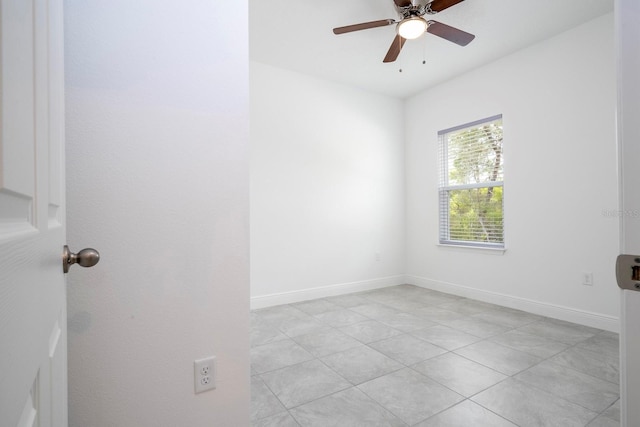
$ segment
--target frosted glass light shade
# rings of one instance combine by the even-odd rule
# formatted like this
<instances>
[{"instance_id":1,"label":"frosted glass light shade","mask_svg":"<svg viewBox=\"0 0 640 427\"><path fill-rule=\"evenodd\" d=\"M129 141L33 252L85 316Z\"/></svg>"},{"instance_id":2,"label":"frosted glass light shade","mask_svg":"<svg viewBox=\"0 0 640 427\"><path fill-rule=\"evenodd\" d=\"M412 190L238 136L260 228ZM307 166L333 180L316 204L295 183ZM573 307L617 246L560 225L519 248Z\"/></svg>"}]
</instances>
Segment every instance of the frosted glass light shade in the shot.
<instances>
[{"instance_id":1,"label":"frosted glass light shade","mask_svg":"<svg viewBox=\"0 0 640 427\"><path fill-rule=\"evenodd\" d=\"M427 27L427 23L424 19L420 17L415 16L410 18L405 19L400 22L397 27L397 33L402 37L406 39L414 39L420 36L426 31Z\"/></svg>"}]
</instances>

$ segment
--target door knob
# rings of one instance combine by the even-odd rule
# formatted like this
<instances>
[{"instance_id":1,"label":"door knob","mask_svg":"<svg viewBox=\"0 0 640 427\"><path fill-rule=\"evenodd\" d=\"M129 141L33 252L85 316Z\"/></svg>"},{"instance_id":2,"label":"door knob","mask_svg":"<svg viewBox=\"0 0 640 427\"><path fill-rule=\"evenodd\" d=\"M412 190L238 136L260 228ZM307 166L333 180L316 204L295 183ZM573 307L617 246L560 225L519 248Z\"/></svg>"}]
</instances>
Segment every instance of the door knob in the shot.
<instances>
[{"instance_id":1,"label":"door knob","mask_svg":"<svg viewBox=\"0 0 640 427\"><path fill-rule=\"evenodd\" d=\"M95 265L99 262L100 256L99 252L92 248L87 248L80 251L77 254L70 251L67 245L65 245L63 251L63 272L68 273L70 266L74 264L78 264L84 267L91 267Z\"/></svg>"}]
</instances>

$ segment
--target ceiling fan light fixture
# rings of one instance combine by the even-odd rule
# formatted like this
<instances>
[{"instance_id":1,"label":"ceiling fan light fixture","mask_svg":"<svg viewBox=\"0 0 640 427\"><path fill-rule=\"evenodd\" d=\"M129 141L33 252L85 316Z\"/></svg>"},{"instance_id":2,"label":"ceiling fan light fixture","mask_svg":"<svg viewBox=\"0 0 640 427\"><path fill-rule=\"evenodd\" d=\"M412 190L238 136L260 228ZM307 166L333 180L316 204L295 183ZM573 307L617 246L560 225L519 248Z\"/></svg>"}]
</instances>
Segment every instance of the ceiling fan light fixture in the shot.
<instances>
[{"instance_id":1,"label":"ceiling fan light fixture","mask_svg":"<svg viewBox=\"0 0 640 427\"><path fill-rule=\"evenodd\" d=\"M409 18L403 19L397 26L397 34L406 39L415 39L422 35L426 30L428 26L427 22L421 17L418 16L414 16Z\"/></svg>"}]
</instances>

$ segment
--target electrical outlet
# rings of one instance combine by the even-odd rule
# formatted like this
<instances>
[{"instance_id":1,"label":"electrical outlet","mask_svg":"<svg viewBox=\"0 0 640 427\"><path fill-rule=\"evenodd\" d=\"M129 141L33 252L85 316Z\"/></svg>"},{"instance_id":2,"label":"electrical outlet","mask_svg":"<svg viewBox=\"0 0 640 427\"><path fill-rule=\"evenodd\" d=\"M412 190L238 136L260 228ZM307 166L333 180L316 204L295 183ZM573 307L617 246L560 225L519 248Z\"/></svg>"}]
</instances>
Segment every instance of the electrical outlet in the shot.
<instances>
[{"instance_id":1,"label":"electrical outlet","mask_svg":"<svg viewBox=\"0 0 640 427\"><path fill-rule=\"evenodd\" d=\"M593 286L593 273L589 272L584 272L583 275L583 285L589 286Z\"/></svg>"},{"instance_id":2,"label":"electrical outlet","mask_svg":"<svg viewBox=\"0 0 640 427\"><path fill-rule=\"evenodd\" d=\"M196 394L212 389L216 389L215 377L216 371L215 367L216 359L215 355L207 358L196 360L194 362L194 385Z\"/></svg>"}]
</instances>

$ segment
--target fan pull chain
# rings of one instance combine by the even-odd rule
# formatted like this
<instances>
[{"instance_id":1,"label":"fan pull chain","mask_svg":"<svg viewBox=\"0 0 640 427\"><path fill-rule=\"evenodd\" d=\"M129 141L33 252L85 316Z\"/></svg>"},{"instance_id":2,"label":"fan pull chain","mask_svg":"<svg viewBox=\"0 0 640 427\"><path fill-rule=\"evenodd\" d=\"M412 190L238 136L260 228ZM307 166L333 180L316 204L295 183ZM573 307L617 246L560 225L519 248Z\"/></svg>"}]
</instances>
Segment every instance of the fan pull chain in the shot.
<instances>
[{"instance_id":1,"label":"fan pull chain","mask_svg":"<svg viewBox=\"0 0 640 427\"><path fill-rule=\"evenodd\" d=\"M424 41L423 46L423 57L422 64L425 65L426 63L426 59L427 41L427 37L425 37L423 36Z\"/></svg>"},{"instance_id":2,"label":"fan pull chain","mask_svg":"<svg viewBox=\"0 0 640 427\"><path fill-rule=\"evenodd\" d=\"M403 59L401 55L399 59L400 65L399 72L402 73L403 71ZM402 44L399 40L399 47L400 49L402 48Z\"/></svg>"}]
</instances>

